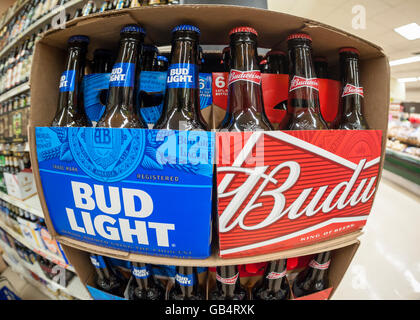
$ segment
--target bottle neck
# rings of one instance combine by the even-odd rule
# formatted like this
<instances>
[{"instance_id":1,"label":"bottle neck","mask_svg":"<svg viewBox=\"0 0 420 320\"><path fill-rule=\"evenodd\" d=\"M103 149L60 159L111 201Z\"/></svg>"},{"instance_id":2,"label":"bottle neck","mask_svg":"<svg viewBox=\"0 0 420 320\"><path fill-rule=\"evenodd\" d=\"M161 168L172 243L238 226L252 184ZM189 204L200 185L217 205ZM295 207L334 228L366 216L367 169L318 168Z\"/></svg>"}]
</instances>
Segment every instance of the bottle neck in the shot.
<instances>
[{"instance_id":1,"label":"bottle neck","mask_svg":"<svg viewBox=\"0 0 420 320\"><path fill-rule=\"evenodd\" d=\"M276 292L281 291L282 285L286 280L287 262L286 258L281 260L271 261L267 266L264 277L263 288L269 291Z\"/></svg>"},{"instance_id":2,"label":"bottle neck","mask_svg":"<svg viewBox=\"0 0 420 320\"><path fill-rule=\"evenodd\" d=\"M309 269L308 273L307 278L315 281L319 281L323 279L327 276L329 266L331 257L331 253L332 252L328 251L327 252L323 252L318 254L313 258L309 264Z\"/></svg>"},{"instance_id":3,"label":"bottle neck","mask_svg":"<svg viewBox=\"0 0 420 320\"><path fill-rule=\"evenodd\" d=\"M112 273L112 271L108 266L105 260L102 256L96 255L91 254L90 256L93 266L94 264L95 270L99 280L110 280Z\"/></svg>"},{"instance_id":4,"label":"bottle neck","mask_svg":"<svg viewBox=\"0 0 420 320\"><path fill-rule=\"evenodd\" d=\"M198 284L197 271L195 267L185 266L177 266L177 272L175 280L175 285L177 289L178 289L182 296L187 298L190 297L195 296L197 292Z\"/></svg>"},{"instance_id":5,"label":"bottle neck","mask_svg":"<svg viewBox=\"0 0 420 320\"><path fill-rule=\"evenodd\" d=\"M152 277L150 269L150 266L144 263L139 263L133 262L133 268L132 272L136 281L137 285L140 290L146 290L152 287Z\"/></svg>"},{"instance_id":6,"label":"bottle neck","mask_svg":"<svg viewBox=\"0 0 420 320\"><path fill-rule=\"evenodd\" d=\"M289 57L291 62L291 66L289 74L291 80L295 76L296 76L308 79L315 78L317 77L314 68L312 57L312 51L310 45L297 45L292 47L289 51Z\"/></svg>"},{"instance_id":7,"label":"bottle neck","mask_svg":"<svg viewBox=\"0 0 420 320\"><path fill-rule=\"evenodd\" d=\"M226 297L230 297L234 296L237 288L240 287L240 282L239 273L238 269L236 265L230 266L222 266L216 268L217 274L216 273L217 286L219 291L221 295Z\"/></svg>"},{"instance_id":8,"label":"bottle neck","mask_svg":"<svg viewBox=\"0 0 420 320\"><path fill-rule=\"evenodd\" d=\"M83 78L85 65L85 50L80 47L72 47L69 48L66 65L66 68L61 77L60 82L59 105L60 109L66 108L70 113L75 114L79 112L79 101L81 101L79 93L79 87Z\"/></svg>"},{"instance_id":9,"label":"bottle neck","mask_svg":"<svg viewBox=\"0 0 420 320\"><path fill-rule=\"evenodd\" d=\"M261 74L258 63L257 56L257 46L255 41L236 41L231 43L231 68L229 76L228 103L228 112L232 114L251 113L263 114L263 105L261 83Z\"/></svg>"},{"instance_id":10,"label":"bottle neck","mask_svg":"<svg viewBox=\"0 0 420 320\"><path fill-rule=\"evenodd\" d=\"M343 55L340 57L341 67L341 74L342 90L341 94L342 104L342 111L344 116L352 116L358 118L362 117L363 89L360 84L359 73L359 59L355 57Z\"/></svg>"},{"instance_id":11,"label":"bottle neck","mask_svg":"<svg viewBox=\"0 0 420 320\"><path fill-rule=\"evenodd\" d=\"M109 97L108 96L107 110L116 109L128 114L135 114L133 102L135 69L137 58L139 41L131 38L123 38L120 42L120 47L117 59L113 67L110 78Z\"/></svg>"},{"instance_id":12,"label":"bottle neck","mask_svg":"<svg viewBox=\"0 0 420 320\"><path fill-rule=\"evenodd\" d=\"M360 86L359 75L359 61L357 58L353 58L347 57L349 58L342 58L341 61L342 70L341 79L343 85L348 84L354 85L354 86L358 87Z\"/></svg>"},{"instance_id":13,"label":"bottle neck","mask_svg":"<svg viewBox=\"0 0 420 320\"><path fill-rule=\"evenodd\" d=\"M288 74L287 70L286 61L285 57L282 55L268 55L267 58L267 62L266 73L277 74Z\"/></svg>"}]
</instances>

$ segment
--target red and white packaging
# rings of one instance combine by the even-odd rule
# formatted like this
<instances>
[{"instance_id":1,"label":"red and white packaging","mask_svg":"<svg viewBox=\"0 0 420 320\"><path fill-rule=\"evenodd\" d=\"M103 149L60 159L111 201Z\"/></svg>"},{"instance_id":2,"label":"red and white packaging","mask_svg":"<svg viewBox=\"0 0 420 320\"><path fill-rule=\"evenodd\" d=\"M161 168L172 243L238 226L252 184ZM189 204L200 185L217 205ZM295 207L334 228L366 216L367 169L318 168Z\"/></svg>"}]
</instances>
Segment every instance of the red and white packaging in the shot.
<instances>
[{"instance_id":1,"label":"red and white packaging","mask_svg":"<svg viewBox=\"0 0 420 320\"><path fill-rule=\"evenodd\" d=\"M304 131L238 132L234 133L222 132L216 133L216 147L218 195L219 255L224 258L252 256L309 245L344 235L361 229L365 224L371 210L380 167L381 144L382 130L313 130Z\"/></svg>"}]
</instances>

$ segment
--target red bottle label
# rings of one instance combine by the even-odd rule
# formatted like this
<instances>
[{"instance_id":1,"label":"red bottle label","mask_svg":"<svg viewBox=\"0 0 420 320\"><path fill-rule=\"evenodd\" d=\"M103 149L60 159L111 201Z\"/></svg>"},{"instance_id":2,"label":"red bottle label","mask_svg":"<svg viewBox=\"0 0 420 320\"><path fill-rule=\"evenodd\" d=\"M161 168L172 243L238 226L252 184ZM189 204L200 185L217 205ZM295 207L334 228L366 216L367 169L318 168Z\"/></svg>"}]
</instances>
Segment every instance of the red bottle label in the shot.
<instances>
[{"instance_id":1,"label":"red bottle label","mask_svg":"<svg viewBox=\"0 0 420 320\"><path fill-rule=\"evenodd\" d=\"M330 260L322 264L319 263L314 260L311 260L309 264L309 266L315 269L324 270L328 269L328 268L330 264Z\"/></svg>"},{"instance_id":2,"label":"red bottle label","mask_svg":"<svg viewBox=\"0 0 420 320\"><path fill-rule=\"evenodd\" d=\"M218 274L216 274L216 280L224 284L230 285L234 285L236 282L239 276L239 273L237 273L237 274L230 278L224 278L222 277Z\"/></svg>"},{"instance_id":3,"label":"red bottle label","mask_svg":"<svg viewBox=\"0 0 420 320\"><path fill-rule=\"evenodd\" d=\"M359 95L364 98L363 87L357 87L353 85L347 83L343 90L342 97L344 97L350 95Z\"/></svg>"},{"instance_id":4,"label":"red bottle label","mask_svg":"<svg viewBox=\"0 0 420 320\"><path fill-rule=\"evenodd\" d=\"M285 276L287 271L286 268L283 272L279 273L280 272L275 272L273 271L269 273L266 277L268 279L279 279Z\"/></svg>"},{"instance_id":5,"label":"red bottle label","mask_svg":"<svg viewBox=\"0 0 420 320\"><path fill-rule=\"evenodd\" d=\"M228 81L228 85L230 85L235 82L240 81L248 81L254 83L258 85L261 85L261 73L259 70L243 71L232 69L231 68L229 75Z\"/></svg>"},{"instance_id":6,"label":"red bottle label","mask_svg":"<svg viewBox=\"0 0 420 320\"><path fill-rule=\"evenodd\" d=\"M316 78L306 78L300 77L295 75L291 81L290 84L289 92L290 92L303 87L308 87L313 89L319 91L319 86L318 79Z\"/></svg>"}]
</instances>

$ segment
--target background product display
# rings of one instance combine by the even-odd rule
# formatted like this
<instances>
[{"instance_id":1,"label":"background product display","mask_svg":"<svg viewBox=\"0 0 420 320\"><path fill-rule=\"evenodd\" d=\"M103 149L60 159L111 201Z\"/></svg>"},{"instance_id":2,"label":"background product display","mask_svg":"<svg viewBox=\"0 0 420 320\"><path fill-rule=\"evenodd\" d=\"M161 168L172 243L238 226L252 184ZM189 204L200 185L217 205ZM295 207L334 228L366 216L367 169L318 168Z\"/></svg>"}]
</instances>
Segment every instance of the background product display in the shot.
<instances>
[{"instance_id":1,"label":"background product display","mask_svg":"<svg viewBox=\"0 0 420 320\"><path fill-rule=\"evenodd\" d=\"M343 299L359 260L371 245L372 221L377 221L383 187L389 179L417 194L419 181L418 105L394 100L396 90L387 52L350 28L338 30L335 25L319 23L305 13L291 15L274 1L234 4L229 1L214 3L179 1L18 0L0 16L0 271L11 279L2 292L11 299L26 298L12 274L19 274L41 299L86 300L316 300Z\"/></svg>"}]
</instances>

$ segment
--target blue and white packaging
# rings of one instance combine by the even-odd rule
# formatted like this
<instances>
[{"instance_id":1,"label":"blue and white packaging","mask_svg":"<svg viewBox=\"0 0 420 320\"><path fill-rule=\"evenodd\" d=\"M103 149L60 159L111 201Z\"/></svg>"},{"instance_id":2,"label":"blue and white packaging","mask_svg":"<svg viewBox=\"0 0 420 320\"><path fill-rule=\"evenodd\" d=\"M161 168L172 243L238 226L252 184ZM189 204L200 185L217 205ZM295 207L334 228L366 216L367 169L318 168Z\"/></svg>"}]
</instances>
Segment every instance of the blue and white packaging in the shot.
<instances>
[{"instance_id":1,"label":"blue and white packaging","mask_svg":"<svg viewBox=\"0 0 420 320\"><path fill-rule=\"evenodd\" d=\"M106 106L104 103L106 103L106 99L101 99L101 95L105 97L106 94L109 87L110 73L98 73L96 74L91 74L84 76L83 80L84 96L84 105L86 113L89 119L94 122L98 122L105 110Z\"/></svg>"},{"instance_id":2,"label":"blue and white packaging","mask_svg":"<svg viewBox=\"0 0 420 320\"><path fill-rule=\"evenodd\" d=\"M166 87L167 72L151 71L141 71L139 78L139 82L137 94L137 100L139 107L142 100L144 100L148 107L144 107L140 109L141 114L146 123L151 124L155 124L159 118L161 114L163 106Z\"/></svg>"},{"instance_id":3,"label":"blue and white packaging","mask_svg":"<svg viewBox=\"0 0 420 320\"><path fill-rule=\"evenodd\" d=\"M212 191L214 132L105 128L36 127L36 140L39 171L50 219L55 230L60 235L104 247L135 253L182 258L206 258L210 255Z\"/></svg>"},{"instance_id":4,"label":"blue and white packaging","mask_svg":"<svg viewBox=\"0 0 420 320\"><path fill-rule=\"evenodd\" d=\"M200 72L199 77L200 107L201 110L206 108L209 107L212 103L212 74L210 73L201 73Z\"/></svg>"}]
</instances>

